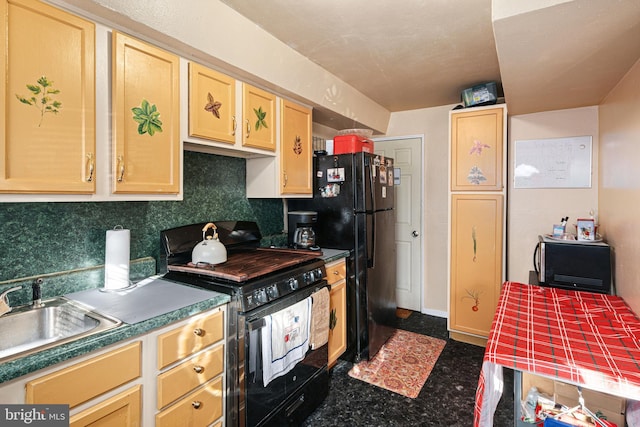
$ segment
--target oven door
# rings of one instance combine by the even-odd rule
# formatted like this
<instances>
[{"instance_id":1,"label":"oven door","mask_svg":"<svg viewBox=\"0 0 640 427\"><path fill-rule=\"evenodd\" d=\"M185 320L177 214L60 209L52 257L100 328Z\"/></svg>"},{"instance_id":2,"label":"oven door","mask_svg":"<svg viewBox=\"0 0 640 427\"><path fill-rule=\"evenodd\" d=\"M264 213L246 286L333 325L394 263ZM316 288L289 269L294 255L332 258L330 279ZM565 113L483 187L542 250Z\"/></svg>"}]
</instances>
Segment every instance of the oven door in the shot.
<instances>
[{"instance_id":1,"label":"oven door","mask_svg":"<svg viewBox=\"0 0 640 427\"><path fill-rule=\"evenodd\" d=\"M274 314L278 314L308 298L316 291L327 286L326 281L320 281L316 285L305 288L293 294L250 312L239 315L239 326L244 325L244 374L241 378L240 393L241 420L245 418L247 426L280 425L297 425L309 415L326 397L328 390L328 345L326 344L314 350L309 347L304 355L299 354L303 359L296 362L291 371L267 381L266 387L264 379L263 352L264 345L272 345L264 340L269 336L266 325L271 321L267 318ZM275 326L269 331L277 331Z\"/></svg>"}]
</instances>

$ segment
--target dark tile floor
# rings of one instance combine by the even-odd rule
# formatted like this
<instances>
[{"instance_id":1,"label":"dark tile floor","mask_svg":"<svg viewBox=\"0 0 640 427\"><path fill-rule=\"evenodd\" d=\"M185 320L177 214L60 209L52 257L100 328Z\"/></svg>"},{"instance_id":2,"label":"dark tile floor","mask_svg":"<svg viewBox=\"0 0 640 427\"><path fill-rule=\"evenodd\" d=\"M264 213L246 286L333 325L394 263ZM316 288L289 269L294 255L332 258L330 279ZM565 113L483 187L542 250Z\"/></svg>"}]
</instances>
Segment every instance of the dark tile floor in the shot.
<instances>
[{"instance_id":1,"label":"dark tile floor","mask_svg":"<svg viewBox=\"0 0 640 427\"><path fill-rule=\"evenodd\" d=\"M483 348L448 339L445 319L413 312L408 319L398 319L398 328L447 340L446 344L435 366L417 398L411 399L347 376L353 364L341 359L332 371L330 383L329 395L320 407L306 419L303 425L309 427L340 426L449 426L471 427L473 423L473 413L477 383L484 352ZM505 390L494 417L494 427L506 427L514 425L513 414L513 370L504 369Z\"/></svg>"}]
</instances>

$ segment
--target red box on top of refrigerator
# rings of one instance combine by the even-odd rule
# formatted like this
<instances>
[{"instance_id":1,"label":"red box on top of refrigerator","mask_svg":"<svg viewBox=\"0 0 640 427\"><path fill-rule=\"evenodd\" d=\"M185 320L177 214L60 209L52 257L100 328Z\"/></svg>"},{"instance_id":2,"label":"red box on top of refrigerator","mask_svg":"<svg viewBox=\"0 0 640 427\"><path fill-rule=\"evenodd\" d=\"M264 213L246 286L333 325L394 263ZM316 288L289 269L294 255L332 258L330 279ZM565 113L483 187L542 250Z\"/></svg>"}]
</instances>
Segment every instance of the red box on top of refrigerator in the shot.
<instances>
[{"instance_id":1,"label":"red box on top of refrigerator","mask_svg":"<svg viewBox=\"0 0 640 427\"><path fill-rule=\"evenodd\" d=\"M373 141L367 138L357 135L347 134L349 135L339 135L334 137L334 154L343 154L361 152L374 153L374 145Z\"/></svg>"}]
</instances>

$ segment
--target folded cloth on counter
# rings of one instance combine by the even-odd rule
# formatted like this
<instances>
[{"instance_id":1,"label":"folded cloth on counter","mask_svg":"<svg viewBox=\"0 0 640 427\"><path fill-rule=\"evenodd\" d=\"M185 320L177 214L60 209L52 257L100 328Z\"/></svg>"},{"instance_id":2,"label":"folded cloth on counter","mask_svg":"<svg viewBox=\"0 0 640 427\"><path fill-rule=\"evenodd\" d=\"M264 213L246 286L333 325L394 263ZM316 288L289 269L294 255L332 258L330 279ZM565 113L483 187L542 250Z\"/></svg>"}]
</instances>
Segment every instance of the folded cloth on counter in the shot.
<instances>
[{"instance_id":1,"label":"folded cloth on counter","mask_svg":"<svg viewBox=\"0 0 640 427\"><path fill-rule=\"evenodd\" d=\"M310 342L311 349L315 350L328 342L329 332L330 306L330 296L328 288L324 287L311 295L312 301L311 323Z\"/></svg>"},{"instance_id":2,"label":"folded cloth on counter","mask_svg":"<svg viewBox=\"0 0 640 427\"><path fill-rule=\"evenodd\" d=\"M312 299L309 297L293 305L271 315L265 316L265 327L261 328L262 334L263 383L266 387L270 381L289 372L299 361L303 360L309 347L309 333L310 327Z\"/></svg>"}]
</instances>

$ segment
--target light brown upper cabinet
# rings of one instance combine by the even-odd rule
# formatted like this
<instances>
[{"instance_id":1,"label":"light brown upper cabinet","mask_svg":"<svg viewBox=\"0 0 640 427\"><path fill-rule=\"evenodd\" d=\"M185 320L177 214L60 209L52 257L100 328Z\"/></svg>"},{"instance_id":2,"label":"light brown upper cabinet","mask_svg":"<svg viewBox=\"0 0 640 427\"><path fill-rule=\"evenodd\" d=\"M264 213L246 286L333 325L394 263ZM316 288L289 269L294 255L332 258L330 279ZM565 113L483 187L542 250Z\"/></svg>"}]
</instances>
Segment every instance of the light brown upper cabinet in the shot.
<instances>
[{"instance_id":1,"label":"light brown upper cabinet","mask_svg":"<svg viewBox=\"0 0 640 427\"><path fill-rule=\"evenodd\" d=\"M210 140L235 144L237 123L236 118L236 104L235 100L236 88L236 80L230 77L196 63L189 62L189 136Z\"/></svg>"},{"instance_id":2,"label":"light brown upper cabinet","mask_svg":"<svg viewBox=\"0 0 640 427\"><path fill-rule=\"evenodd\" d=\"M470 111L455 112L451 114L451 191L500 191L503 187L503 157L504 111L502 107L486 109L481 109Z\"/></svg>"},{"instance_id":3,"label":"light brown upper cabinet","mask_svg":"<svg viewBox=\"0 0 640 427\"><path fill-rule=\"evenodd\" d=\"M276 149L276 96L268 92L244 83L243 86L243 120L242 133L243 137L242 142L243 146L275 151Z\"/></svg>"},{"instance_id":4,"label":"light brown upper cabinet","mask_svg":"<svg viewBox=\"0 0 640 427\"><path fill-rule=\"evenodd\" d=\"M113 193L178 193L180 189L180 163L181 145L179 137L180 114L179 109L179 58L163 50L118 32L114 31L112 36L113 92L112 99L113 137Z\"/></svg>"},{"instance_id":5,"label":"light brown upper cabinet","mask_svg":"<svg viewBox=\"0 0 640 427\"><path fill-rule=\"evenodd\" d=\"M282 194L312 194L312 122L310 109L283 99L281 103L281 142L280 147L281 173L280 190Z\"/></svg>"},{"instance_id":6,"label":"light brown upper cabinet","mask_svg":"<svg viewBox=\"0 0 640 427\"><path fill-rule=\"evenodd\" d=\"M0 120L0 193L14 193L91 194L95 192L96 133L95 128L95 25L90 22L35 0L0 0L0 20L2 31L0 70L0 100L4 108Z\"/></svg>"}]
</instances>

